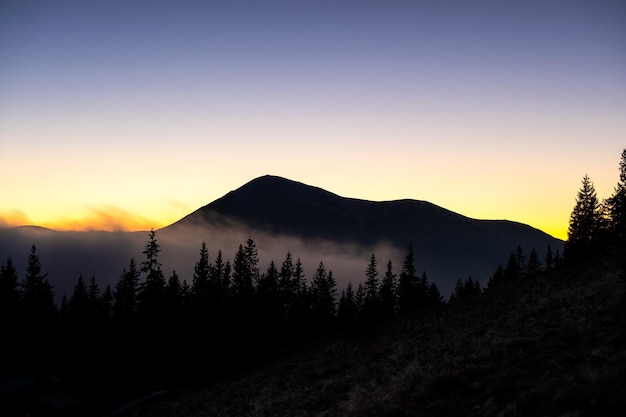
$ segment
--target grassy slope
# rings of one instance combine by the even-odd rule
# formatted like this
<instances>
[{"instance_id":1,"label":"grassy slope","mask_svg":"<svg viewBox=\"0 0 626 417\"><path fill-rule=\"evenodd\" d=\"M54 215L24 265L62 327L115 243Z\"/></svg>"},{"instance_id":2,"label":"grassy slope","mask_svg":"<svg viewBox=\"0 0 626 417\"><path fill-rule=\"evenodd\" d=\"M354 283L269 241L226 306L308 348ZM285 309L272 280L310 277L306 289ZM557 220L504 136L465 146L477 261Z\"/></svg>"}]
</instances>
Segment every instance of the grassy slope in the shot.
<instances>
[{"instance_id":1,"label":"grassy slope","mask_svg":"<svg viewBox=\"0 0 626 417\"><path fill-rule=\"evenodd\" d=\"M564 272L556 276L527 281L516 286L506 285L482 294L478 300L410 318L400 318L391 324L362 330L349 336L334 337L307 348L285 353L264 366L218 384L191 387L128 411L128 415L145 416L483 416L617 416L626 408L626 352L624 290L615 273L606 268L602 271Z\"/></svg>"}]
</instances>

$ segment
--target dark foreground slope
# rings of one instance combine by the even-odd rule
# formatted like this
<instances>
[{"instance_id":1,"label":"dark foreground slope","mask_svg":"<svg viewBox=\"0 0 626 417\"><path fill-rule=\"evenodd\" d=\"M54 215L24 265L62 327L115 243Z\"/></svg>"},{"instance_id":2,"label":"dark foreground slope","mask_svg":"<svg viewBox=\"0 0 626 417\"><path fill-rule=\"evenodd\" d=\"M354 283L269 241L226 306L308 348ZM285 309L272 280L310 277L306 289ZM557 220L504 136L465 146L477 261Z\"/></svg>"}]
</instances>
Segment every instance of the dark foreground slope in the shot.
<instances>
[{"instance_id":1,"label":"dark foreground slope","mask_svg":"<svg viewBox=\"0 0 626 417\"><path fill-rule=\"evenodd\" d=\"M624 289L612 270L577 270L530 281L504 284L481 295L478 299L409 318L401 318L389 325L362 329L349 336L337 337L320 342L310 348L290 351L276 356L270 364L226 381L207 386L195 386L172 392L166 397L130 410L127 415L161 417L178 415L193 416L472 416L619 416L626 407L626 347Z\"/></svg>"}]
</instances>

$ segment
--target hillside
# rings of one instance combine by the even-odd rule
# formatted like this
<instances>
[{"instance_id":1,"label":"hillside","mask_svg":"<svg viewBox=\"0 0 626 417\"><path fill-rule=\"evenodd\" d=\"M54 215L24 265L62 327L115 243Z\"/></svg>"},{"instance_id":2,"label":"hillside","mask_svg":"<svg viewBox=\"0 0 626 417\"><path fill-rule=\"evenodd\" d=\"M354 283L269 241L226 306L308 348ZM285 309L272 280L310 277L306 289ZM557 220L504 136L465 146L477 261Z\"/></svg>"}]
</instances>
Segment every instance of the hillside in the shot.
<instances>
[{"instance_id":1,"label":"hillside","mask_svg":"<svg viewBox=\"0 0 626 417\"><path fill-rule=\"evenodd\" d=\"M538 279L504 284L460 305L444 306L441 310L401 318L387 326L362 328L350 335L333 337L306 348L277 353L268 364L218 383L186 387L127 411L128 416L161 417L179 415L194 417L218 415L223 416L502 416L618 416L626 407L626 317L624 287L612 269L594 270L571 270Z\"/></svg>"},{"instance_id":2,"label":"hillside","mask_svg":"<svg viewBox=\"0 0 626 417\"><path fill-rule=\"evenodd\" d=\"M305 244L310 253L330 244L336 248L330 252L345 251L353 247L365 259L381 245L403 254L409 243L413 243L421 273L426 270L447 295L458 278L466 279L469 274L482 281L490 276L498 264L505 264L511 252L520 245L528 254L534 247L542 260L548 245L553 251L562 250L563 242L539 230L517 222L502 220L479 220L470 218L438 206L429 202L409 199L378 202L342 197L322 189L276 176L267 175L255 179L192 213L172 225L161 230L163 236L182 232L192 234L207 229L208 243L217 234L209 232L216 230L220 233L236 231L244 236L254 236L260 247L272 245L277 237L296 239Z\"/></svg>"}]
</instances>

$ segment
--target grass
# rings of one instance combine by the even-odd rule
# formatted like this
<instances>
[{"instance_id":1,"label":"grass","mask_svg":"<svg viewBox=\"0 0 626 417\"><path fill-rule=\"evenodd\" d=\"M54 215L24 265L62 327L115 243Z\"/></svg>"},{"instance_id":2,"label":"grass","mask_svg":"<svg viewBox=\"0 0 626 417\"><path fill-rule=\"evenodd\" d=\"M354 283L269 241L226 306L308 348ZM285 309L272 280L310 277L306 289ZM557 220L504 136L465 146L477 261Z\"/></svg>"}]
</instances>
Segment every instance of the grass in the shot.
<instances>
[{"instance_id":1,"label":"grass","mask_svg":"<svg viewBox=\"0 0 626 417\"><path fill-rule=\"evenodd\" d=\"M515 283L507 283L485 292L474 300L409 317L401 317L393 322L369 327L348 335L330 337L308 346L278 353L264 365L216 383L186 387L172 393L168 396L126 411L125 416L188 416L390 416L475 416L494 417L517 416L619 416L626 408L626 304L623 284L609 267L601 270L564 271L559 274Z\"/></svg>"}]
</instances>

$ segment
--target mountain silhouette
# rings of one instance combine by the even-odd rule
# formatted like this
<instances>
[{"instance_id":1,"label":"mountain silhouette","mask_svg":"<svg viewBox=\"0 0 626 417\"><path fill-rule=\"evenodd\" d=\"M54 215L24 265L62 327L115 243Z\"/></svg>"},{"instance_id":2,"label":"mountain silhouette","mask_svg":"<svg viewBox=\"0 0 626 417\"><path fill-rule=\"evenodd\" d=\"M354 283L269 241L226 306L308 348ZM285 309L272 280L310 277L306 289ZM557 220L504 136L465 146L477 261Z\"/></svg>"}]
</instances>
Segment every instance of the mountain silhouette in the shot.
<instances>
[{"instance_id":1,"label":"mountain silhouette","mask_svg":"<svg viewBox=\"0 0 626 417\"><path fill-rule=\"evenodd\" d=\"M225 225L235 222L247 227L252 232L292 235L303 239L320 239L369 245L381 242L390 243L405 249L409 241L418 246L442 245L448 248L473 246L474 251L478 247L505 248L509 253L519 245L528 249L544 250L549 245L558 248L562 242L539 230L524 224L505 220L475 220L450 211L429 202L409 199L379 202L342 197L320 188L275 176L266 175L255 179L174 223L172 228L182 225L202 224Z\"/></svg>"},{"instance_id":2,"label":"mountain silhouette","mask_svg":"<svg viewBox=\"0 0 626 417\"><path fill-rule=\"evenodd\" d=\"M276 176L266 175L253 180L183 218L168 228L175 229L185 226L201 227L205 225L217 226L234 225L245 230L252 236L257 234L286 235L312 242L321 241L357 245L367 248L377 244L388 244L404 251L411 242L419 260L424 265L454 276L447 279L455 281L464 270L468 273L490 274L499 263L504 263L512 252L520 245L527 254L535 248L541 260L548 246L553 250L562 249L562 241L526 224L504 220L479 220L470 218L443 208L429 202L409 199L378 202L343 197L319 188Z\"/></svg>"}]
</instances>

